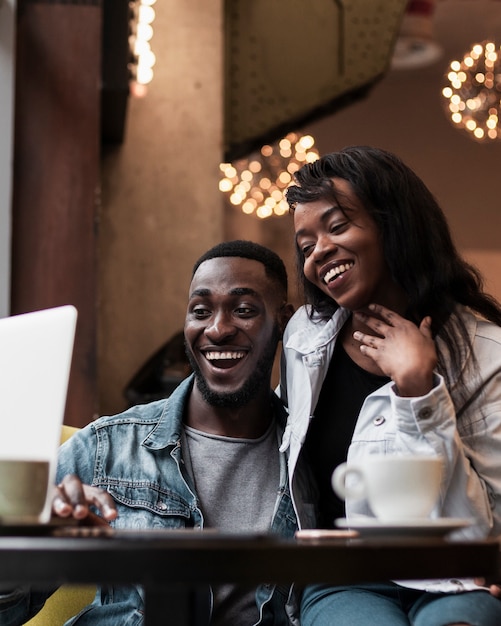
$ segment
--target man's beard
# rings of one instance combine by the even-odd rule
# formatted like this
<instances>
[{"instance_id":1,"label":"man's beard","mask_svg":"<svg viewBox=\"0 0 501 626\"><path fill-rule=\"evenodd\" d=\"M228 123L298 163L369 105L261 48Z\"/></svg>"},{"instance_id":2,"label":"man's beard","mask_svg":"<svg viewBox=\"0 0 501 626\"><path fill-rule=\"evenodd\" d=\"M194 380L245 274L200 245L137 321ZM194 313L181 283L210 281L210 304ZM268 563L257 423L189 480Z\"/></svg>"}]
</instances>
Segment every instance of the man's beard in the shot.
<instances>
[{"instance_id":1,"label":"man's beard","mask_svg":"<svg viewBox=\"0 0 501 626\"><path fill-rule=\"evenodd\" d=\"M197 386L202 395L203 399L209 404L216 407L237 408L245 406L259 391L265 384L267 388L270 386L271 373L275 356L276 350L280 336L279 327L275 325L272 335L267 343L267 347L250 376L239 389L233 392L217 392L212 390L203 376L198 364L185 341L185 347L187 356L195 376Z\"/></svg>"}]
</instances>

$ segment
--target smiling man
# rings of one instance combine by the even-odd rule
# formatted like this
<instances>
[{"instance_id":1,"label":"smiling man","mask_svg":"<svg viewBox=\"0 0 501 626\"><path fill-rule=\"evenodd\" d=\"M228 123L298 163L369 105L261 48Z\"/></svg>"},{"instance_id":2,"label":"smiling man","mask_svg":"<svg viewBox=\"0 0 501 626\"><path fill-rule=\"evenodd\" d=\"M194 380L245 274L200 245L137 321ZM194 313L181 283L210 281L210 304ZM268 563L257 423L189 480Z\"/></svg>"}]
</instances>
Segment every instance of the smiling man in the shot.
<instances>
[{"instance_id":1,"label":"smiling man","mask_svg":"<svg viewBox=\"0 0 501 626\"><path fill-rule=\"evenodd\" d=\"M287 279L283 263L274 253L253 243L237 241L222 244L207 252L195 265L190 291L184 330L188 357L195 374L196 382L190 398L186 421L191 426L214 430L215 434L225 434L236 437L257 437L262 435L270 423L270 378L277 346L292 310L287 303ZM253 258L237 256L238 252L250 255L253 250Z\"/></svg>"},{"instance_id":2,"label":"smiling man","mask_svg":"<svg viewBox=\"0 0 501 626\"><path fill-rule=\"evenodd\" d=\"M287 275L282 261L273 251L246 240L221 243L202 256L194 266L184 327L186 349L194 371L169 398L132 408L119 415L98 419L72 437L61 449L58 472L59 488L52 507L56 515L86 518L91 503L114 528L215 528L225 532L271 532L292 538L298 525L290 493L285 454L278 451L286 419L283 407L269 386L276 347L293 309L287 302ZM289 623L286 611L287 591L267 585L247 590L224 584L211 590L207 623L220 626L285 625ZM100 588L91 607L67 624L113 626L117 624L142 624L143 603L140 588ZM34 593L20 601L18 594L0 596L0 624L21 624L46 598ZM303 527L314 525L308 482L301 479L300 473L295 475L296 505ZM166 606L166 625L170 613Z\"/></svg>"}]
</instances>

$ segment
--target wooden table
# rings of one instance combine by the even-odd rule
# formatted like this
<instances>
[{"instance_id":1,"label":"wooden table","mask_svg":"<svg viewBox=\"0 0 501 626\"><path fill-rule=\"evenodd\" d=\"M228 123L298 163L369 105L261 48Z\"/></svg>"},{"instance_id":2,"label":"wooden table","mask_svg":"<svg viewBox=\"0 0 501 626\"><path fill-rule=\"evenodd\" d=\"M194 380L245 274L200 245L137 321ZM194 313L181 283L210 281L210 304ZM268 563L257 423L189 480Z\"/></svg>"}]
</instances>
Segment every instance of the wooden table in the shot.
<instances>
[{"instance_id":1,"label":"wooden table","mask_svg":"<svg viewBox=\"0 0 501 626\"><path fill-rule=\"evenodd\" d=\"M259 535L222 535L214 532L176 531L119 531L113 534L95 537L54 537L26 536L0 537L0 584L28 584L45 587L50 583L140 584L145 588L147 626L158 626L165 621L165 606L169 607L169 618L175 625L192 624L190 593L201 584L230 582L242 584L273 583L324 583L340 584L397 579L486 576L495 578L499 571L499 544L494 541L450 541L435 538L384 540L338 539L301 542Z\"/></svg>"}]
</instances>

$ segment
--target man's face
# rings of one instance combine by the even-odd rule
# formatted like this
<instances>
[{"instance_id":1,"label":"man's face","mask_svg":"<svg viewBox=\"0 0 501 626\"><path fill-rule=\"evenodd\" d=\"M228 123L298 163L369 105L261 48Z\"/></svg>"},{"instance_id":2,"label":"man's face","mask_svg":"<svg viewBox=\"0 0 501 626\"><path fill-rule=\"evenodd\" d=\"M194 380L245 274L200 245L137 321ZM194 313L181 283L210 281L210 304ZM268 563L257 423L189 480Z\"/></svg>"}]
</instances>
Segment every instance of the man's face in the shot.
<instances>
[{"instance_id":1,"label":"man's face","mask_svg":"<svg viewBox=\"0 0 501 626\"><path fill-rule=\"evenodd\" d=\"M277 345L281 335L281 313L284 303L282 295L276 284L266 276L264 265L257 261L238 257L226 257L207 260L200 265L192 279L184 330L187 354L196 377L196 384L206 401L211 405L233 407L244 406L262 386L270 387L270 377Z\"/></svg>"}]
</instances>

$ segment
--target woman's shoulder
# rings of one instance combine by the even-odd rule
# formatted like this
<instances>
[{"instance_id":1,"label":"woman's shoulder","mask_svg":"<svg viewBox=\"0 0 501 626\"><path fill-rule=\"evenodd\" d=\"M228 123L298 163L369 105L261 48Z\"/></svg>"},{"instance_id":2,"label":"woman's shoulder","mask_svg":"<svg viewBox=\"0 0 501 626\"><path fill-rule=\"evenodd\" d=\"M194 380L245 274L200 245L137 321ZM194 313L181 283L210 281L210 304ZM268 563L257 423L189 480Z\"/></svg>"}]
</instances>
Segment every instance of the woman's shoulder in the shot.
<instances>
[{"instance_id":1,"label":"woman's shoulder","mask_svg":"<svg viewBox=\"0 0 501 626\"><path fill-rule=\"evenodd\" d=\"M465 307L460 307L458 310L468 330L472 340L480 340L484 339L489 341L493 341L501 344L501 326L487 319Z\"/></svg>"},{"instance_id":2,"label":"woman's shoulder","mask_svg":"<svg viewBox=\"0 0 501 626\"><path fill-rule=\"evenodd\" d=\"M501 344L501 327L494 323L489 321L482 318L477 319L477 324L475 334L476 338L483 339L488 341L492 341L496 343Z\"/></svg>"}]
</instances>

